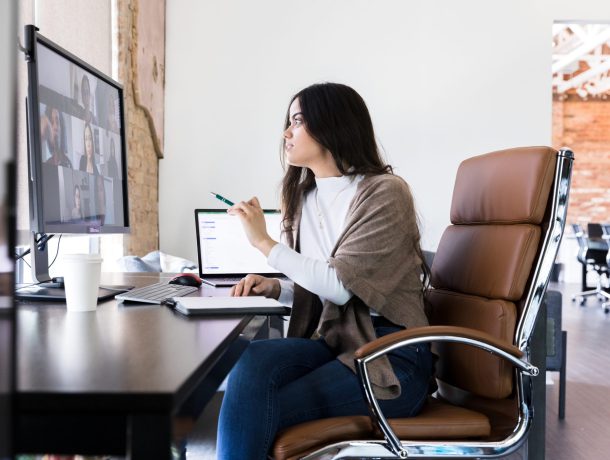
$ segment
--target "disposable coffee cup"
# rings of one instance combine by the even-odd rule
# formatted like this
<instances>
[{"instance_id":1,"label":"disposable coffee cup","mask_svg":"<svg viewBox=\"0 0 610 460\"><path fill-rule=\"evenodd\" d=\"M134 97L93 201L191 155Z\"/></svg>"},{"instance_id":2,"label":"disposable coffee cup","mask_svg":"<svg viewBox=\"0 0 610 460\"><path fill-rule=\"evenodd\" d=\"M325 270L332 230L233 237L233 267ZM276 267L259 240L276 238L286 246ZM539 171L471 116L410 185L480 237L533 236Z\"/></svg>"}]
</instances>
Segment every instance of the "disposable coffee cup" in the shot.
<instances>
[{"instance_id":1,"label":"disposable coffee cup","mask_svg":"<svg viewBox=\"0 0 610 460\"><path fill-rule=\"evenodd\" d=\"M66 298L67 310L71 312L81 312L94 311L97 306L97 299L100 280L102 258L98 255L92 254L68 254L63 257L63 272Z\"/></svg>"}]
</instances>

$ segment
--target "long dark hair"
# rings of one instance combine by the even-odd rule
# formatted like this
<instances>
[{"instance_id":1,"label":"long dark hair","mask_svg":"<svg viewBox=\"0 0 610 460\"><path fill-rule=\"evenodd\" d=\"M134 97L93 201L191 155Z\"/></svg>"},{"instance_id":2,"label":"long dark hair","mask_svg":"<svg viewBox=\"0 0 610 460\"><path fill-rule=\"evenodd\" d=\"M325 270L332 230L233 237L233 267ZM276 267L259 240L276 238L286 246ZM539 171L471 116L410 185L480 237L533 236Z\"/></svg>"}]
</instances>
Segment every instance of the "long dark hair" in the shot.
<instances>
[{"instance_id":1,"label":"long dark hair","mask_svg":"<svg viewBox=\"0 0 610 460\"><path fill-rule=\"evenodd\" d=\"M87 151L86 142L85 138L88 129L91 135L91 142L92 158L92 162L94 162L95 150L94 134L91 125L87 122L85 122L83 133L83 145L85 158L87 158Z\"/></svg>"},{"instance_id":2,"label":"long dark hair","mask_svg":"<svg viewBox=\"0 0 610 460\"><path fill-rule=\"evenodd\" d=\"M58 144L57 147L60 153L66 153L66 136L63 116L61 111L56 107L50 104L47 104L45 110L45 114L50 123L52 119L52 114L55 109L58 114L59 126L60 124ZM53 154L55 149L53 147L53 152L50 153Z\"/></svg>"},{"instance_id":3,"label":"long dark hair","mask_svg":"<svg viewBox=\"0 0 610 460\"><path fill-rule=\"evenodd\" d=\"M290 121L289 109L291 104L298 99L306 130L313 139L331 154L340 172L344 175L373 175L393 173L392 167L383 160L376 141L371 117L362 97L351 87L342 84L326 82L312 85L301 90L291 98L285 118L284 131L288 128ZM286 164L283 141L280 154L285 173L282 183L281 198L283 214L283 228L290 242L294 228L295 215L305 193L314 187L315 177L311 169Z\"/></svg>"}]
</instances>

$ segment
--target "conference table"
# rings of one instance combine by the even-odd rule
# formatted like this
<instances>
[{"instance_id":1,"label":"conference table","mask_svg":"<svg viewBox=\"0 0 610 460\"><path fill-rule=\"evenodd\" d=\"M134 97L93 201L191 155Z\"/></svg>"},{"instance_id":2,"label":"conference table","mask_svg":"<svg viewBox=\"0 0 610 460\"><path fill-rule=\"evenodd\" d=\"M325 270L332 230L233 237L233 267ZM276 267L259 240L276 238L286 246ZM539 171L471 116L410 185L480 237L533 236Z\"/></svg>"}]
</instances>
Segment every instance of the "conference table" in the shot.
<instances>
[{"instance_id":1,"label":"conference table","mask_svg":"<svg viewBox=\"0 0 610 460\"><path fill-rule=\"evenodd\" d=\"M197 404L205 404L212 396L250 341L267 326L268 317L254 315L188 318L164 306L124 304L109 300L98 304L96 312L68 313L64 304L49 302L19 302L17 312L17 345L16 448L19 453L42 453L126 456L130 459L169 459L172 439L172 419L189 398L196 398ZM160 274L102 274L102 284L130 284L138 287L170 278ZM217 289L203 285L198 295L207 296L228 295L228 289Z\"/></svg>"}]
</instances>

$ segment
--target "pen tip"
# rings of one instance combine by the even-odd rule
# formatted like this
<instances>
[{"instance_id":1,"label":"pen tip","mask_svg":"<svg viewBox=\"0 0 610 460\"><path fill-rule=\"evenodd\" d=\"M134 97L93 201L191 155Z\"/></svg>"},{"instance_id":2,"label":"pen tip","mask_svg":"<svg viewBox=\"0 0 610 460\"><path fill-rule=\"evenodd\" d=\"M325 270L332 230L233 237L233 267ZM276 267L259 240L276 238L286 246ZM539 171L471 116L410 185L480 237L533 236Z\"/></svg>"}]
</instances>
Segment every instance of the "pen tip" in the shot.
<instances>
[{"instance_id":1,"label":"pen tip","mask_svg":"<svg viewBox=\"0 0 610 460\"><path fill-rule=\"evenodd\" d=\"M208 192L212 195L215 196L217 195L213 192Z\"/></svg>"}]
</instances>

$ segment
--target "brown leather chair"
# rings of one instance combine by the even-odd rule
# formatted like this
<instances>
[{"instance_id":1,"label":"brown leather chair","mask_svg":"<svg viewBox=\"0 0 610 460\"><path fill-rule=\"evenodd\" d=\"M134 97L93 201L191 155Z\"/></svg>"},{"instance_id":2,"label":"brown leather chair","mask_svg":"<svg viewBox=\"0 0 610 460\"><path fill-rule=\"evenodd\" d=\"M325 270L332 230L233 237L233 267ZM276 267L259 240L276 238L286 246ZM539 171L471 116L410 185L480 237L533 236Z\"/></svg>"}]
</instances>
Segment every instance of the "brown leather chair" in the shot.
<instances>
[{"instance_id":1,"label":"brown leather chair","mask_svg":"<svg viewBox=\"0 0 610 460\"><path fill-rule=\"evenodd\" d=\"M431 287L425 291L430 327L410 329L385 336L362 347L356 353L355 360L371 416L341 417L317 420L288 428L278 434L272 451L276 460L303 458L339 458L474 457L478 458L502 456L516 450L527 438L532 418L530 376L538 375L538 369L530 363L530 338L564 230L573 156L570 150L556 151L547 147L531 147L499 151L467 159L459 166L451 209L451 224L444 232L431 268ZM386 420L373 397L367 374L367 364L397 347L421 342L433 342L433 349L439 358L436 368L437 390L419 415L409 418Z\"/></svg>"}]
</instances>

